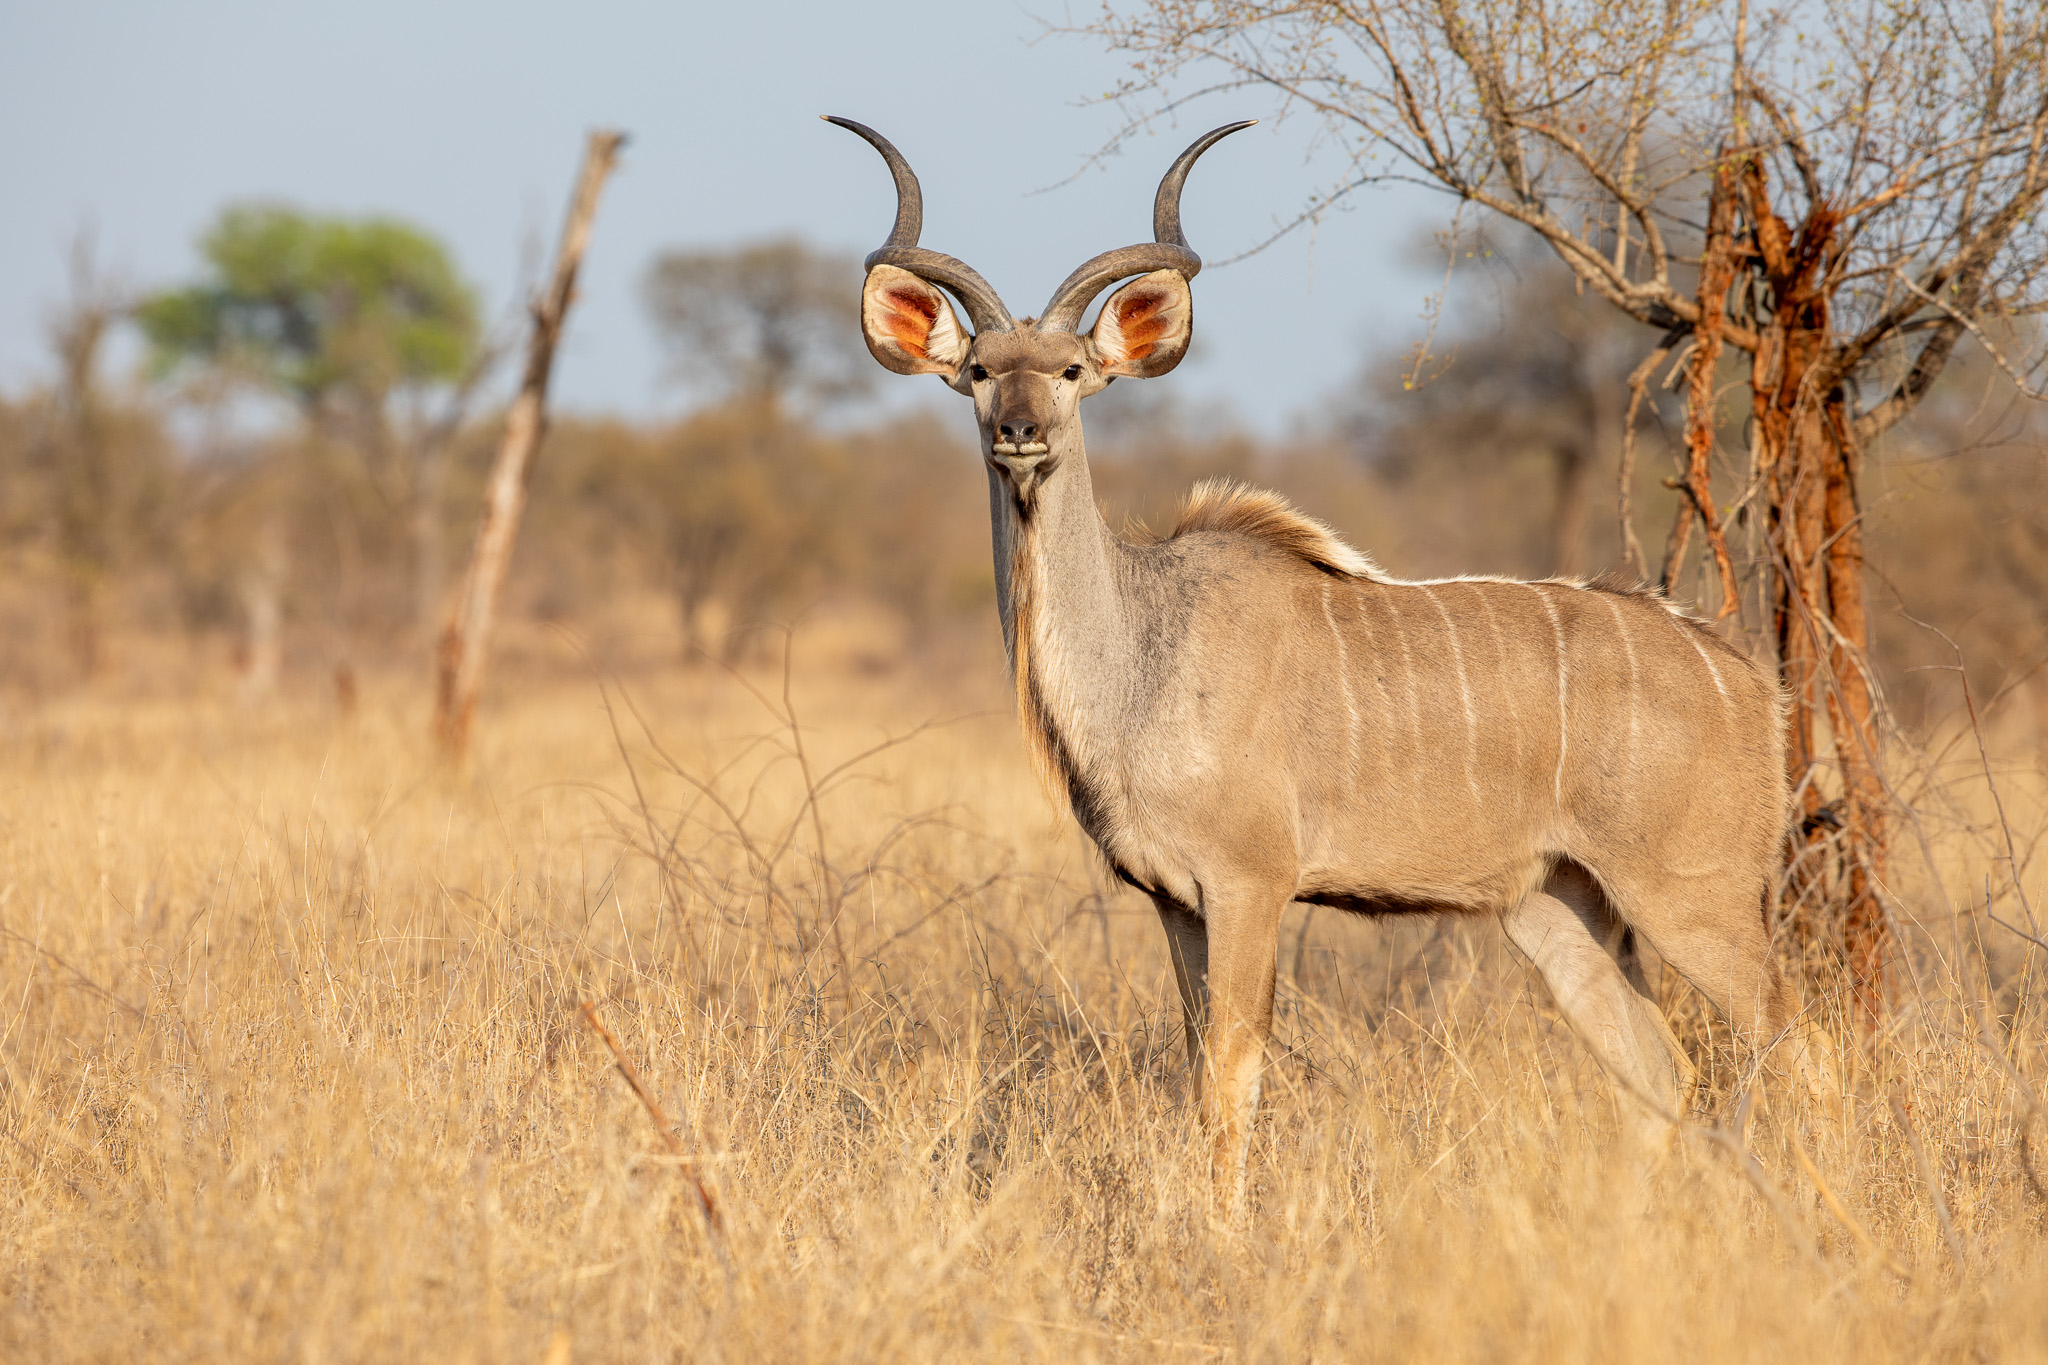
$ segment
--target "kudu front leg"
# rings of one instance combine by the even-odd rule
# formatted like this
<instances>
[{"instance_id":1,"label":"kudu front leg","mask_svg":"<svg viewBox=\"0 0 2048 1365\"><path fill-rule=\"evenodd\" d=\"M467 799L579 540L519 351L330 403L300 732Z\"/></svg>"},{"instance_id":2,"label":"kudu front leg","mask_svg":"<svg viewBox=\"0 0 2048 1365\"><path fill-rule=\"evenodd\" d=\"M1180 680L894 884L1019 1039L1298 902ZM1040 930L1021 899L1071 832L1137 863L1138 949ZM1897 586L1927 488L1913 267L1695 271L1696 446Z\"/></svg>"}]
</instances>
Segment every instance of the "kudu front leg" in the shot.
<instances>
[{"instance_id":1,"label":"kudu front leg","mask_svg":"<svg viewBox=\"0 0 2048 1365\"><path fill-rule=\"evenodd\" d=\"M1207 952L1207 1017L1202 1042L1203 1055L1201 1109L1211 1140L1211 1174L1218 1187L1234 1203L1243 1193L1251 1132L1259 1101L1265 1050L1272 1026L1279 925L1292 889L1248 888L1204 892L1203 918Z\"/></svg>"}]
</instances>

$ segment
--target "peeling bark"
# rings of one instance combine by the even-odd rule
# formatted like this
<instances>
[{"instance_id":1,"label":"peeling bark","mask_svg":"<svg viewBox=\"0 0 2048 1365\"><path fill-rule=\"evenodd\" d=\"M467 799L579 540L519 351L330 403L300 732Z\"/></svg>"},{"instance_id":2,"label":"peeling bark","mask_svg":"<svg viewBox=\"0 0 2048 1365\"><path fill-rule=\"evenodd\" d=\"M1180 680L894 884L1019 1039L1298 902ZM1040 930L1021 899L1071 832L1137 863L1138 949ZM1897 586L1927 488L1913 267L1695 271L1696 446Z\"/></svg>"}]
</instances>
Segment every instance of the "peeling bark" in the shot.
<instances>
[{"instance_id":1,"label":"peeling bark","mask_svg":"<svg viewBox=\"0 0 2048 1365\"><path fill-rule=\"evenodd\" d=\"M1699 321L1694 330L1694 347L1689 361L1686 429L1687 466L1677 485L1687 498L1680 504L1668 544L1661 582L1668 593L1679 574L1695 516L1701 524L1720 577L1722 600L1714 620L1723 620L1739 608L1739 594L1731 558L1711 491L1711 457L1716 445L1715 375L1723 347L1729 293L1735 282L1738 251L1734 240L1737 206L1735 155L1726 155L1714 171L1698 291Z\"/></svg>"},{"instance_id":2,"label":"peeling bark","mask_svg":"<svg viewBox=\"0 0 2048 1365\"><path fill-rule=\"evenodd\" d=\"M1831 347L1828 271L1838 247L1839 214L1824 203L1812 206L1796 230L1772 209L1764 169L1752 159L1742 172L1742 202L1754 229L1755 268L1768 288L1770 307L1751 366L1753 462L1764 487L1768 540L1774 560L1773 625L1783 681L1795 707L1788 730L1788 776L1799 799L1787 857L1787 908L1806 940L1824 942L1840 956L1861 1024L1873 1028L1883 1008L1889 933L1878 893L1886 860L1887 826L1874 696L1866 668L1869 642L1858 490L1860 459L1847 395L1838 381Z\"/></svg>"}]
</instances>

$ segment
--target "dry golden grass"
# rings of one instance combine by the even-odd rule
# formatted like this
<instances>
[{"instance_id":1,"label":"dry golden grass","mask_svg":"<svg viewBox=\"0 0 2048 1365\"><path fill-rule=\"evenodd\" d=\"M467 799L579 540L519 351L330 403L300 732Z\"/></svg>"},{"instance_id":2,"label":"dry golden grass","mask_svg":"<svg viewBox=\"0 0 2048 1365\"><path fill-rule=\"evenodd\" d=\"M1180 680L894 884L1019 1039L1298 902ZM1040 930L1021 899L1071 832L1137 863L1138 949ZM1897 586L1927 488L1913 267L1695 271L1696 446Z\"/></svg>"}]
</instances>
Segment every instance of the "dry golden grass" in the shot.
<instances>
[{"instance_id":1,"label":"dry golden grass","mask_svg":"<svg viewBox=\"0 0 2048 1365\"><path fill-rule=\"evenodd\" d=\"M616 739L595 679L518 689L484 715L473 774L438 778L423 755L424 715L379 700L345 723L320 710L75 702L9 718L0 734L0 1062L3 1066L0 1356L8 1360L1532 1360L2041 1359L2048 1351L2048 1241L2022 1138L2048 1059L2015 939L1927 889L1899 1014L1860 1079L1865 1102L1807 1137L1771 1096L1748 1113L1738 1066L1675 988L1673 1011L1707 1066L1697 1122L1639 1193L1603 1083L1490 923L1373 925L1292 911L1282 940L1282 1019L1243 1219L1213 1209L1185 1096L1178 1017L1150 907L1102 876L1026 775L999 677L965 700L852 673L797 678L803 755L772 716L781 680L700 676L636 682ZM588 998L677 1127L669 1145L574 1007ZM1997 870L1960 835L1941 852L1957 899ZM929 717L966 713L842 772L832 767Z\"/></svg>"}]
</instances>

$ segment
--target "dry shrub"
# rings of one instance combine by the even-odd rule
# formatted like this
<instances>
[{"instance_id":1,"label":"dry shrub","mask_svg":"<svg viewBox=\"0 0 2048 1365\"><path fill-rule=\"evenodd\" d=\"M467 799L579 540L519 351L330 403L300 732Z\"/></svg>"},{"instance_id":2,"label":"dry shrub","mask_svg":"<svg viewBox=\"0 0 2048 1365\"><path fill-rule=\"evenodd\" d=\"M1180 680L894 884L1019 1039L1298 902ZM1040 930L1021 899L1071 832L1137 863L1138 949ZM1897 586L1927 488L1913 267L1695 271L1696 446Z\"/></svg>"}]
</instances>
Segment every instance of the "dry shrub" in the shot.
<instances>
[{"instance_id":1,"label":"dry shrub","mask_svg":"<svg viewBox=\"0 0 2048 1365\"><path fill-rule=\"evenodd\" d=\"M425 766L422 717L373 688L353 721L305 711L52 704L0 732L6 879L0 887L3 1358L24 1360L1223 1359L1621 1360L2027 1358L2048 1348L2039 1292L2048 1252L2024 1134L2045 1067L2037 974L1961 891L1991 870L1967 838L1942 843L1891 1029L1871 1042L1860 1103L1838 1123L1807 1126L1771 1092L1752 1113L1738 1058L1703 1078L1699 1120L1640 1189L1596 1070L1491 924L1414 921L1376 926L1297 908L1282 931L1280 1027L1243 1221L1217 1210L1204 1183L1160 935L1143 900L1110 884L1032 786L1000 691L936 693L864 673L682 674L618 687L589 680L522 688L486 720L475 774L454 783ZM573 1007L591 999L676 1125L674 1156ZM723 1231L704 1220L688 1172L713 1190Z\"/></svg>"}]
</instances>

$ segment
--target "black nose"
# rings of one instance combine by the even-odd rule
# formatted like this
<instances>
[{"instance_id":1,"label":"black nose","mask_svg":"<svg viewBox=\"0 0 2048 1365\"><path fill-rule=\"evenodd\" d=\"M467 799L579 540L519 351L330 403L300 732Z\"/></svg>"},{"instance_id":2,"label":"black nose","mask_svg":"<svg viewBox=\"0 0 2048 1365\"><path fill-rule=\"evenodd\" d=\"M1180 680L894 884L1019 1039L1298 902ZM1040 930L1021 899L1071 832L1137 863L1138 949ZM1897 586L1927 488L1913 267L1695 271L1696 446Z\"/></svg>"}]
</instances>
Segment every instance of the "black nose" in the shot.
<instances>
[{"instance_id":1,"label":"black nose","mask_svg":"<svg viewBox=\"0 0 2048 1365\"><path fill-rule=\"evenodd\" d=\"M1010 442L1028 442L1036 440L1039 428L1036 423L1028 421L1003 422L998 429L1004 440Z\"/></svg>"}]
</instances>

